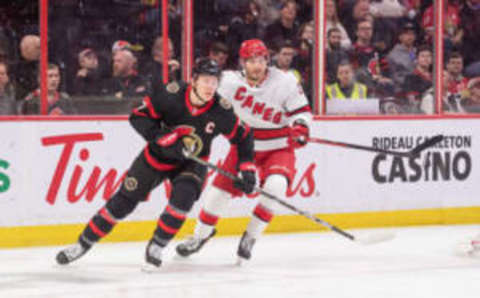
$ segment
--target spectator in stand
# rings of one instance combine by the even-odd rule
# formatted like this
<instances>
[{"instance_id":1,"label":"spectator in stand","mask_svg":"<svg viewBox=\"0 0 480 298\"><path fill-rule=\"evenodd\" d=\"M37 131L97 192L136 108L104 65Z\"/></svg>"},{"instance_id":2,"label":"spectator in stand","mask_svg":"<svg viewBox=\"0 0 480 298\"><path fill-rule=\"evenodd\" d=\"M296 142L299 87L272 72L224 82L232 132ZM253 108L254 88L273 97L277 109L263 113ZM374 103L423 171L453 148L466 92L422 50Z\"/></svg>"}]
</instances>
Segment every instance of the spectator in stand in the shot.
<instances>
[{"instance_id":1,"label":"spectator in stand","mask_svg":"<svg viewBox=\"0 0 480 298\"><path fill-rule=\"evenodd\" d=\"M113 77L109 84L110 93L114 95L116 98L121 99L133 97L142 97L150 93L150 85L148 81L138 74L136 67L137 67L137 59L130 50L117 50L113 57Z\"/></svg>"},{"instance_id":2,"label":"spectator in stand","mask_svg":"<svg viewBox=\"0 0 480 298\"><path fill-rule=\"evenodd\" d=\"M226 68L226 64L229 56L229 50L228 46L224 43L220 42L214 42L210 48L208 56L211 59L217 62L218 65L222 70Z\"/></svg>"},{"instance_id":3,"label":"spectator in stand","mask_svg":"<svg viewBox=\"0 0 480 298\"><path fill-rule=\"evenodd\" d=\"M414 46L416 38L415 28L414 23L406 22L403 26L398 36L398 42L390 52L387 56L388 63L392 73L392 78L394 83L396 87L396 92L399 93L404 85L405 78L408 74L413 72L415 68L415 63L416 55Z\"/></svg>"},{"instance_id":4,"label":"spectator in stand","mask_svg":"<svg viewBox=\"0 0 480 298\"><path fill-rule=\"evenodd\" d=\"M256 0L256 3L259 5L260 9L260 14L258 18L260 27L262 31L269 25L279 18L280 14L280 12L278 8L280 7L283 0Z\"/></svg>"},{"instance_id":5,"label":"spectator in stand","mask_svg":"<svg viewBox=\"0 0 480 298\"><path fill-rule=\"evenodd\" d=\"M388 62L386 58L381 56L376 52L374 57L369 63L367 69L363 68L356 72L356 79L367 86L369 92L369 96L373 98L384 99L393 97L395 94L395 87L392 78L392 73L389 66Z\"/></svg>"},{"instance_id":6,"label":"spectator in stand","mask_svg":"<svg viewBox=\"0 0 480 298\"><path fill-rule=\"evenodd\" d=\"M375 18L401 18L407 15L407 9L404 5L401 0L379 0L373 1L370 5L370 11Z\"/></svg>"},{"instance_id":7,"label":"spectator in stand","mask_svg":"<svg viewBox=\"0 0 480 298\"><path fill-rule=\"evenodd\" d=\"M345 27L346 31L352 41L357 36L358 22L366 19L370 12L370 0L354 0L353 3L345 5L345 12L343 17L342 22ZM372 35L373 33L373 27L372 29Z\"/></svg>"},{"instance_id":8,"label":"spectator in stand","mask_svg":"<svg viewBox=\"0 0 480 298\"><path fill-rule=\"evenodd\" d=\"M462 101L462 105L465 113L480 113L480 77L476 77L476 78L471 79L468 84L468 96Z\"/></svg>"},{"instance_id":9,"label":"spectator in stand","mask_svg":"<svg viewBox=\"0 0 480 298\"><path fill-rule=\"evenodd\" d=\"M52 115L75 114L75 109L69 95L63 92L59 92L59 88L61 80L60 70L57 64L49 64L47 70L47 95L48 107L47 111L48 115ZM36 89L27 95L25 99L20 104L20 113L26 115L35 115L40 114L41 100L40 89ZM40 73L38 73L38 82L40 82Z\"/></svg>"},{"instance_id":10,"label":"spectator in stand","mask_svg":"<svg viewBox=\"0 0 480 298\"><path fill-rule=\"evenodd\" d=\"M349 49L352 45L352 43L344 27L340 21L339 20L337 13L337 9L336 4L334 0L326 0L325 9L326 7L326 31L329 32L331 28L336 28L339 30L340 34L340 42L341 46L345 49Z\"/></svg>"},{"instance_id":11,"label":"spectator in stand","mask_svg":"<svg viewBox=\"0 0 480 298\"><path fill-rule=\"evenodd\" d=\"M246 40L258 38L261 30L258 22L261 10L259 5L255 1L251 0L238 7L238 14L231 20L226 38L226 43L230 51L229 61L227 63L228 66L232 66L238 64L238 54L241 43Z\"/></svg>"},{"instance_id":12,"label":"spectator in stand","mask_svg":"<svg viewBox=\"0 0 480 298\"><path fill-rule=\"evenodd\" d=\"M305 22L300 28L297 37L296 43L297 51L297 55L294 57L293 66L295 69L299 70L302 78L303 86L305 92L308 99L311 101L312 89L312 73L313 57L314 37L315 31L313 21Z\"/></svg>"},{"instance_id":13,"label":"spectator in stand","mask_svg":"<svg viewBox=\"0 0 480 298\"><path fill-rule=\"evenodd\" d=\"M462 93L467 90L468 78L463 76L463 59L462 55L458 52L452 52L447 58L445 62L445 66L449 76L448 87L448 92L457 96L462 97Z\"/></svg>"},{"instance_id":14,"label":"spectator in stand","mask_svg":"<svg viewBox=\"0 0 480 298\"><path fill-rule=\"evenodd\" d=\"M461 109L460 104L460 98L457 98L448 92L448 86L450 81L450 77L448 72L444 70L442 78L443 78L442 94L443 106L443 112L457 113ZM435 95L435 90L433 86L423 93L420 105L420 109L422 113L430 115L435 113L436 102Z\"/></svg>"},{"instance_id":15,"label":"spectator in stand","mask_svg":"<svg viewBox=\"0 0 480 298\"><path fill-rule=\"evenodd\" d=\"M378 54L377 50L372 43L373 31L373 23L365 19L357 22L357 29L356 34L357 38L355 43L350 51L350 59L356 72L360 68L366 69L371 60Z\"/></svg>"},{"instance_id":16,"label":"spectator in stand","mask_svg":"<svg viewBox=\"0 0 480 298\"><path fill-rule=\"evenodd\" d=\"M327 85L326 90L326 96L328 100L356 100L367 99L368 95L368 91L367 87L363 84L356 82L354 78L354 72L352 64L347 61L342 61L337 68L337 81L333 84Z\"/></svg>"},{"instance_id":17,"label":"spectator in stand","mask_svg":"<svg viewBox=\"0 0 480 298\"><path fill-rule=\"evenodd\" d=\"M293 74L297 79L298 83L302 83L302 79L299 71L292 67L293 58L295 57L296 53L296 49L291 40L285 40L283 44L279 46L277 51L273 58L273 62L275 67L283 71L284 72Z\"/></svg>"},{"instance_id":18,"label":"spectator in stand","mask_svg":"<svg viewBox=\"0 0 480 298\"><path fill-rule=\"evenodd\" d=\"M327 57L326 61L327 81L328 84L332 84L336 81L337 77L337 69L340 62L344 61L349 59L348 54L341 46L342 34L341 36L341 31L338 27L333 27L328 30L327 35Z\"/></svg>"},{"instance_id":19,"label":"spectator in stand","mask_svg":"<svg viewBox=\"0 0 480 298\"><path fill-rule=\"evenodd\" d=\"M20 42L20 47L21 59L16 66L14 70L15 84L14 84L17 100L22 100L32 90L38 87L37 75L40 56L40 38L36 35L25 35Z\"/></svg>"},{"instance_id":20,"label":"spectator in stand","mask_svg":"<svg viewBox=\"0 0 480 298\"><path fill-rule=\"evenodd\" d=\"M74 80L73 93L76 95L99 95L102 93L103 83L103 79L101 75L98 56L94 50L90 48L87 48L80 51L78 55L78 60L79 68L76 75Z\"/></svg>"},{"instance_id":21,"label":"spectator in stand","mask_svg":"<svg viewBox=\"0 0 480 298\"><path fill-rule=\"evenodd\" d=\"M299 25L297 19L297 4L295 0L286 0L281 7L280 14L280 18L275 22L270 25L266 28L265 35L264 39L270 49L274 48L282 43L286 40L294 40L299 29Z\"/></svg>"},{"instance_id":22,"label":"spectator in stand","mask_svg":"<svg viewBox=\"0 0 480 298\"><path fill-rule=\"evenodd\" d=\"M420 113L420 107L421 99L425 91L432 87L432 72L431 68L432 64L432 50L430 46L420 46L417 52L416 67L412 73L406 76L404 84L404 94L406 98L406 102L404 102L405 110L408 113Z\"/></svg>"},{"instance_id":23,"label":"spectator in stand","mask_svg":"<svg viewBox=\"0 0 480 298\"><path fill-rule=\"evenodd\" d=\"M15 99L13 87L10 82L8 72L8 66L4 61L0 61L0 115L17 115L17 108L16 103L17 103Z\"/></svg>"},{"instance_id":24,"label":"spectator in stand","mask_svg":"<svg viewBox=\"0 0 480 298\"><path fill-rule=\"evenodd\" d=\"M457 48L461 46L464 33L460 26L461 21L459 13L459 6L451 0L445 1L443 14L444 22L443 24L444 28L444 46L447 55L452 49ZM425 33L425 42L429 44L433 44L434 36L435 32L434 25L434 16L433 5L430 5L424 12L421 22Z\"/></svg>"},{"instance_id":25,"label":"spectator in stand","mask_svg":"<svg viewBox=\"0 0 480 298\"><path fill-rule=\"evenodd\" d=\"M152 47L151 52L151 59L147 61L147 62L142 69L151 85L151 86L155 86L157 84L163 84L163 36L157 36ZM169 81L178 80L180 75L180 65L179 61L175 59L175 51L174 46L171 39L168 39L168 53L167 57L168 61L168 68L169 70L168 75Z\"/></svg>"},{"instance_id":26,"label":"spectator in stand","mask_svg":"<svg viewBox=\"0 0 480 298\"><path fill-rule=\"evenodd\" d=\"M480 45L480 0L467 0L460 13L461 24L464 30L463 43L462 47L464 60L466 68L465 69L465 74L469 77L480 76L480 53L479 49Z\"/></svg>"},{"instance_id":27,"label":"spectator in stand","mask_svg":"<svg viewBox=\"0 0 480 298\"><path fill-rule=\"evenodd\" d=\"M298 0L297 3L298 10L297 11L297 20L302 24L304 23L312 20L314 16L314 0Z\"/></svg>"}]
</instances>

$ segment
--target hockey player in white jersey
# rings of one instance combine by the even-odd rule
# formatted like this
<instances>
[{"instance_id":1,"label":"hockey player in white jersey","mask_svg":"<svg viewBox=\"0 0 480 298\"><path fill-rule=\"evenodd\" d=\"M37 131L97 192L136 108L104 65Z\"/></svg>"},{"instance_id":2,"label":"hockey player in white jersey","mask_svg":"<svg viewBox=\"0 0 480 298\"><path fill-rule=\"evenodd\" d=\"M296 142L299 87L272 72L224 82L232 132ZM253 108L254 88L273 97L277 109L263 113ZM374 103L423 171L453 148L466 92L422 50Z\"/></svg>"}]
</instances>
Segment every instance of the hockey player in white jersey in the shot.
<instances>
[{"instance_id":1,"label":"hockey player in white jersey","mask_svg":"<svg viewBox=\"0 0 480 298\"><path fill-rule=\"evenodd\" d=\"M309 127L311 120L311 111L306 97L302 88L293 74L283 72L273 67L268 67L269 59L269 51L261 40L255 39L244 41L241 46L239 54L242 71L224 71L222 77L218 91L221 96L229 100L233 106L236 114L254 130L255 161L261 187L266 191L279 197L285 197L288 186L292 181L295 171L295 149L306 145L309 134ZM203 207L200 212L193 236L177 246L177 253L182 256L187 256L198 251L216 232L215 226L223 211L227 208L232 197L243 195L234 188L232 180L217 174L212 185L203 195ZM276 207L275 202L265 197L260 195L250 221L240 241L237 252L240 261L250 259L252 247L257 239L273 218ZM222 166L223 169L236 174L242 169L236 169L236 147L232 146Z\"/></svg>"}]
</instances>

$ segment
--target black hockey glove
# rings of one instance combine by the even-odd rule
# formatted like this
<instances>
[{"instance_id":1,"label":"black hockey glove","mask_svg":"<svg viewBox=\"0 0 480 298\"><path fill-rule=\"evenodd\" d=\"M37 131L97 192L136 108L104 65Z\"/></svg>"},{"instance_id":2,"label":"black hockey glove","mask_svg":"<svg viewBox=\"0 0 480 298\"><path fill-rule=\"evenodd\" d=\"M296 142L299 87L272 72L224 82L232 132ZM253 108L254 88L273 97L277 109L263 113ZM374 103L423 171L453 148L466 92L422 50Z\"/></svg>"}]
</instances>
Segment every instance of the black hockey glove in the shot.
<instances>
[{"instance_id":1,"label":"black hockey glove","mask_svg":"<svg viewBox=\"0 0 480 298\"><path fill-rule=\"evenodd\" d=\"M175 128L172 132L158 136L155 141L155 143L159 148L162 155L167 159L171 159L181 161L185 161L186 157L184 153L185 148L184 143L182 139L185 135L189 135L192 131L192 128L183 126Z\"/></svg>"},{"instance_id":2,"label":"black hockey glove","mask_svg":"<svg viewBox=\"0 0 480 298\"><path fill-rule=\"evenodd\" d=\"M256 182L256 175L255 177L256 170L255 166L251 163L242 163L239 167L240 172L239 173L239 177L233 182L233 186L238 189L247 194L253 193Z\"/></svg>"}]
</instances>

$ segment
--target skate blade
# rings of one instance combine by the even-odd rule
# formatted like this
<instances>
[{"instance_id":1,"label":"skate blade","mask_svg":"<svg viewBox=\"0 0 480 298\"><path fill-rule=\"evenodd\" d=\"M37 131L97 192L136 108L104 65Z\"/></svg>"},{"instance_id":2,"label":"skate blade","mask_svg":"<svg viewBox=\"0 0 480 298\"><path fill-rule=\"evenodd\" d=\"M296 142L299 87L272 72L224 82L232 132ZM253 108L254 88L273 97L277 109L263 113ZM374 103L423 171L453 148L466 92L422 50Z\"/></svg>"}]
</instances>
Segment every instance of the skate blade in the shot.
<instances>
[{"instance_id":1,"label":"skate blade","mask_svg":"<svg viewBox=\"0 0 480 298\"><path fill-rule=\"evenodd\" d=\"M355 237L355 241L361 244L366 245L376 244L379 243L389 241L395 238L395 233L391 232L380 232L378 233L371 234L367 235L363 235L358 237Z\"/></svg>"},{"instance_id":2,"label":"skate blade","mask_svg":"<svg viewBox=\"0 0 480 298\"><path fill-rule=\"evenodd\" d=\"M141 268L141 271L148 274L157 273L161 271L161 267L158 267L152 264L146 263L147 264L143 264Z\"/></svg>"},{"instance_id":3,"label":"skate blade","mask_svg":"<svg viewBox=\"0 0 480 298\"><path fill-rule=\"evenodd\" d=\"M246 259L241 257L237 257L237 260L235 264L236 266L241 267L247 266L249 264L249 260Z\"/></svg>"},{"instance_id":4,"label":"skate blade","mask_svg":"<svg viewBox=\"0 0 480 298\"><path fill-rule=\"evenodd\" d=\"M457 256L467 258L476 258L476 259L480 258L480 249L476 249L471 245L470 241L462 241L456 245L454 253Z\"/></svg>"}]
</instances>

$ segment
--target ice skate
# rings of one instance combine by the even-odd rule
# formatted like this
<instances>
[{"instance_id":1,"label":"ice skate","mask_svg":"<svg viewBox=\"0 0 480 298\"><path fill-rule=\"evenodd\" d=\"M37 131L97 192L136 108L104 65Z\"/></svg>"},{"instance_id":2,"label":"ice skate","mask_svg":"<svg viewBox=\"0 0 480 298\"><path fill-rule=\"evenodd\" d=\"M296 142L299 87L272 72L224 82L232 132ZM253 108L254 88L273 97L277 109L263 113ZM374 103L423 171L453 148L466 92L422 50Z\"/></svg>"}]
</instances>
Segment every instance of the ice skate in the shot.
<instances>
[{"instance_id":1,"label":"ice skate","mask_svg":"<svg viewBox=\"0 0 480 298\"><path fill-rule=\"evenodd\" d=\"M255 243L256 239L252 237L246 232L244 232L240 241L237 252L238 259L237 261L237 265L241 265L245 263L245 261L246 261L250 260L251 256L251 251Z\"/></svg>"},{"instance_id":2,"label":"ice skate","mask_svg":"<svg viewBox=\"0 0 480 298\"><path fill-rule=\"evenodd\" d=\"M457 255L468 257L475 257L480 258L480 237L475 238L463 241L457 245L456 251Z\"/></svg>"},{"instance_id":3,"label":"ice skate","mask_svg":"<svg viewBox=\"0 0 480 298\"><path fill-rule=\"evenodd\" d=\"M176 248L177 254L183 257L187 257L194 253L198 252L204 245L210 239L216 234L216 229L213 229L209 236L206 238L202 239L198 237L193 236L186 240L185 242L178 244Z\"/></svg>"},{"instance_id":4,"label":"ice skate","mask_svg":"<svg viewBox=\"0 0 480 298\"><path fill-rule=\"evenodd\" d=\"M82 243L78 242L73 245L63 250L62 250L57 254L56 259L57 263L61 265L66 265L78 259L84 255L89 249L81 244Z\"/></svg>"},{"instance_id":5,"label":"ice skate","mask_svg":"<svg viewBox=\"0 0 480 298\"><path fill-rule=\"evenodd\" d=\"M162 263L162 256L164 247L161 246L152 240L151 239L146 248L146 252L145 257L146 264L142 267L142 271L150 273L151 272L158 271Z\"/></svg>"}]
</instances>

